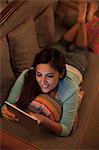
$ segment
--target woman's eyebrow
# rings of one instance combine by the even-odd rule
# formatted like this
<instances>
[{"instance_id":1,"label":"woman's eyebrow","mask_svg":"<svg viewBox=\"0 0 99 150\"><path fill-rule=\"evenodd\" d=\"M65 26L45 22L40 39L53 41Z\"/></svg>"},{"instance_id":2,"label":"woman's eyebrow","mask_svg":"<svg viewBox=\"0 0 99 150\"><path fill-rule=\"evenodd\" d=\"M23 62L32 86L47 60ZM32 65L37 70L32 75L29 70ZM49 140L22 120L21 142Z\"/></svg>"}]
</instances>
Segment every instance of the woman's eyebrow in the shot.
<instances>
[{"instance_id":1,"label":"woman's eyebrow","mask_svg":"<svg viewBox=\"0 0 99 150\"><path fill-rule=\"evenodd\" d=\"M46 75L54 75L56 73L52 72L50 73L43 73ZM36 71L36 73L42 74L44 74L38 71Z\"/></svg>"},{"instance_id":2,"label":"woman's eyebrow","mask_svg":"<svg viewBox=\"0 0 99 150\"><path fill-rule=\"evenodd\" d=\"M45 74L48 75L54 75L56 73L47 73L49 74Z\"/></svg>"}]
</instances>

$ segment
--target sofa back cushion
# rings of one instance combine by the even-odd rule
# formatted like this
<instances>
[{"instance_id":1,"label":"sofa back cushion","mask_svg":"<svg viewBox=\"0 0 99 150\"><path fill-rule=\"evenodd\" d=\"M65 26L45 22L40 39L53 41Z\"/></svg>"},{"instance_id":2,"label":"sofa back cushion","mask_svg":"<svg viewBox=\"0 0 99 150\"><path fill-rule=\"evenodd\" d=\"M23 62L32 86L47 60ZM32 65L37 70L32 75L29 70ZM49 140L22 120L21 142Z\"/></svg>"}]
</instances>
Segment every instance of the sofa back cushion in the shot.
<instances>
[{"instance_id":1,"label":"sofa back cushion","mask_svg":"<svg viewBox=\"0 0 99 150\"><path fill-rule=\"evenodd\" d=\"M11 67L10 58L9 48L6 37L5 37L1 39L0 40L0 107L4 102L4 101L8 95L9 91L13 84L15 80L15 77Z\"/></svg>"},{"instance_id":2,"label":"sofa back cushion","mask_svg":"<svg viewBox=\"0 0 99 150\"><path fill-rule=\"evenodd\" d=\"M38 43L40 48L44 48L45 47L53 41L53 38L55 33L55 29L54 16L54 10L52 5L51 5L38 17L37 18L35 21L35 26L37 35Z\"/></svg>"},{"instance_id":3,"label":"sofa back cushion","mask_svg":"<svg viewBox=\"0 0 99 150\"><path fill-rule=\"evenodd\" d=\"M23 22L23 23L13 30L8 34L8 39L10 47L12 63L14 71L17 77L24 69L25 69L30 67L33 63L34 58L36 54L37 52L38 54L39 49L36 37L35 27L34 26L34 22L32 18L33 17L30 17Z\"/></svg>"}]
</instances>

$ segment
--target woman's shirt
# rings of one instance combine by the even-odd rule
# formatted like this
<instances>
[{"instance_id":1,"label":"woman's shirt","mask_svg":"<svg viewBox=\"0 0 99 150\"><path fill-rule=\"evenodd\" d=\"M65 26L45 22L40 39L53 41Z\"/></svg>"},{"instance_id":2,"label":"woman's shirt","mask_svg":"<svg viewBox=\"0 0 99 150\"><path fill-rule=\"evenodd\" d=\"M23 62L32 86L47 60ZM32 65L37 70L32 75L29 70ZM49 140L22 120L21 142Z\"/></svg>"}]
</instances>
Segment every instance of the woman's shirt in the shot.
<instances>
[{"instance_id":1,"label":"woman's shirt","mask_svg":"<svg viewBox=\"0 0 99 150\"><path fill-rule=\"evenodd\" d=\"M65 136L69 135L72 129L75 119L75 117L77 113L79 100L78 97L80 87L79 86L82 81L80 77L71 71L67 70L67 75L64 79L59 82L59 84L57 92L58 98L62 101L63 107L63 112L62 117L60 121L61 125L62 125L62 129L61 136Z\"/></svg>"},{"instance_id":2,"label":"woman's shirt","mask_svg":"<svg viewBox=\"0 0 99 150\"><path fill-rule=\"evenodd\" d=\"M78 99L79 85L81 81L79 77L76 74L69 70L67 70L67 76L63 79L59 81L59 85L58 86L56 98L57 98L62 102L63 106L63 111L62 116L60 122L60 123L62 126L62 131L60 136L68 136L70 133L73 126L73 125L77 111L78 107ZM24 79L25 75L28 70L29 69L27 69L23 71L16 81L13 87L12 88L7 100L8 102L12 104L16 103L16 102L18 99L21 93L22 87L23 87Z\"/></svg>"}]
</instances>

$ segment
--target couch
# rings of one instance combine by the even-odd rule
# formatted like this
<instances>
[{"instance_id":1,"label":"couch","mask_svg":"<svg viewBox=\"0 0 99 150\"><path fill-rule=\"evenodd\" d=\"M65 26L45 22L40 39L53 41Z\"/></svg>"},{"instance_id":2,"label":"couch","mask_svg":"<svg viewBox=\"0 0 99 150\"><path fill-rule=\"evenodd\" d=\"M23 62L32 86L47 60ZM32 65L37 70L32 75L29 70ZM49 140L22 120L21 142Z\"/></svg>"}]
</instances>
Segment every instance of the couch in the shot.
<instances>
[{"instance_id":1,"label":"couch","mask_svg":"<svg viewBox=\"0 0 99 150\"><path fill-rule=\"evenodd\" d=\"M1 12L0 25L0 51L1 63L0 67L1 71L0 82L1 88L0 86L1 91L0 104L2 106L8 95L10 90L14 83L17 78L24 69L28 68L32 65L35 55L41 50L48 45L58 40L61 35L76 22L78 9L78 1L71 1L67 3L57 0L36 0L38 1L32 0L18 0L10 2ZM63 149L61 150L72 149L99 149L99 130L98 126L99 122L98 114L99 104L98 98L99 98L99 56L91 52L89 52L88 70L85 76L85 80L81 88L85 90L85 95L79 111L79 115L78 124L76 129L70 136L66 137L58 137L47 131L42 129L39 134L35 133L32 133L28 130L20 125L10 121L0 118L1 122L1 128L14 135L26 141L36 145L41 149L49 150L54 149L58 150ZM66 12L64 8L68 8ZM69 10L73 13L68 13ZM67 22L66 17L69 17ZM97 11L97 17L99 13Z\"/></svg>"}]
</instances>

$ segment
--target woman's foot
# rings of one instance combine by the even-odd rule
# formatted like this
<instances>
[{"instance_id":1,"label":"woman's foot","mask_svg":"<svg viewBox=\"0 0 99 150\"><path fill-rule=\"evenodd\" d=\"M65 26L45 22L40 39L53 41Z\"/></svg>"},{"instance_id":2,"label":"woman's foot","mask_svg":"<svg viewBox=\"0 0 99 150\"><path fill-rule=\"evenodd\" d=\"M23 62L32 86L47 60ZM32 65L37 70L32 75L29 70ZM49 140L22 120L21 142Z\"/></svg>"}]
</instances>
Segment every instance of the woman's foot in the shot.
<instances>
[{"instance_id":1,"label":"woman's foot","mask_svg":"<svg viewBox=\"0 0 99 150\"><path fill-rule=\"evenodd\" d=\"M78 22L82 23L86 22L86 18L87 6L87 1L85 0L79 0L78 13L79 13L78 16L78 20L77 18Z\"/></svg>"},{"instance_id":2,"label":"woman's foot","mask_svg":"<svg viewBox=\"0 0 99 150\"><path fill-rule=\"evenodd\" d=\"M94 19L95 16L94 15L98 8L98 4L97 0L95 1L96 0L90 2L89 11L87 17L87 21L90 22Z\"/></svg>"},{"instance_id":3,"label":"woman's foot","mask_svg":"<svg viewBox=\"0 0 99 150\"><path fill-rule=\"evenodd\" d=\"M87 46L87 36L86 23L81 23L78 31L78 34L75 41L76 46L78 46L80 48L86 48Z\"/></svg>"}]
</instances>

